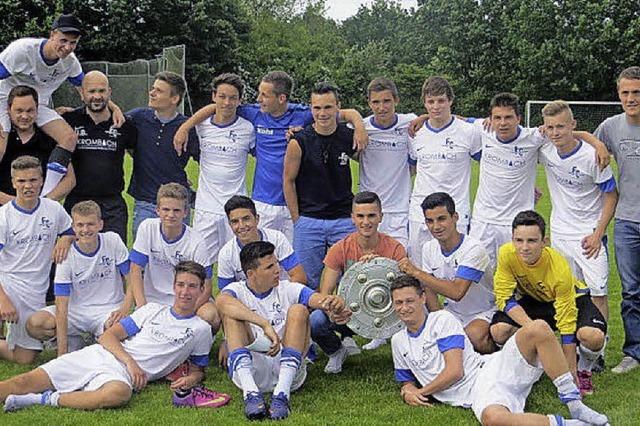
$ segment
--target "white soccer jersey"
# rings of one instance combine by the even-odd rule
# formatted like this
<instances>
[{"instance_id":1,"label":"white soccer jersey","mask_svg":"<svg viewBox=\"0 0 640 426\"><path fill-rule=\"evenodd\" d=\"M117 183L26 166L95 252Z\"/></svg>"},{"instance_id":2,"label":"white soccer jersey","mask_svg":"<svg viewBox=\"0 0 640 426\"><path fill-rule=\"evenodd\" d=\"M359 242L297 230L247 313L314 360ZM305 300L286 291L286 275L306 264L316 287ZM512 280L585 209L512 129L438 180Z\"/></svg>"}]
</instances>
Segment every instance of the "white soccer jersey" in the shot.
<instances>
[{"instance_id":1,"label":"white soccer jersey","mask_svg":"<svg viewBox=\"0 0 640 426\"><path fill-rule=\"evenodd\" d=\"M596 227L602 213L603 193L615 190L615 181L610 166L601 171L595 160L595 149L581 140L576 149L566 155L560 156L552 143L548 140L540 151L540 162L544 165L552 204L551 221L551 231L553 236L571 239L580 239L592 233Z\"/></svg>"},{"instance_id":2,"label":"white soccer jersey","mask_svg":"<svg viewBox=\"0 0 640 426\"><path fill-rule=\"evenodd\" d=\"M462 240L459 246L447 253L443 252L438 241L434 239L429 241L423 246L422 257L422 269L440 279L451 280L461 278L472 282L463 298L457 302L448 298L445 303L445 308L451 312L459 319L466 316L495 309L495 298L493 292L493 269L490 265L489 256L480 242L469 236L462 235Z\"/></svg>"},{"instance_id":3,"label":"white soccer jersey","mask_svg":"<svg viewBox=\"0 0 640 426\"><path fill-rule=\"evenodd\" d=\"M207 252L205 243L201 236L189 226L183 225L183 234L174 241L168 241L162 233L160 219L155 217L143 221L139 228L130 256L130 261L144 268L144 293L147 301L172 305L174 296L173 286L174 276L174 267L181 261L189 260L197 262L206 268L207 278L211 278L211 255Z\"/></svg>"},{"instance_id":4,"label":"white soccer jersey","mask_svg":"<svg viewBox=\"0 0 640 426\"><path fill-rule=\"evenodd\" d=\"M234 282L225 287L222 292L229 294L244 304L247 308L256 313L261 317L267 319L281 339L284 337L284 331L287 313L291 306L298 303L308 306L310 297L315 293L312 289L301 284L284 280L280 280L279 285L262 294L254 293L248 286L246 281Z\"/></svg>"},{"instance_id":5,"label":"white soccer jersey","mask_svg":"<svg viewBox=\"0 0 640 426\"><path fill-rule=\"evenodd\" d=\"M70 316L76 315L85 317L91 312L102 312L119 308L124 299L123 283L122 276L127 275L129 271L128 249L117 233L111 232L99 233L97 249L91 253L82 252L75 242L72 247L66 259L56 267L55 282L55 296L69 296L69 303L68 307Z\"/></svg>"},{"instance_id":6,"label":"white soccer jersey","mask_svg":"<svg viewBox=\"0 0 640 426\"><path fill-rule=\"evenodd\" d=\"M396 114L395 123L389 127L383 128L376 125L372 115L364 119L364 124L369 136L369 142L366 148L360 155L360 176L359 185L360 191L372 191L380 197L383 213L405 213L409 212L409 199L411 188L411 183L408 160L409 146L408 126L411 121L416 118L416 114Z\"/></svg>"},{"instance_id":7,"label":"white soccer jersey","mask_svg":"<svg viewBox=\"0 0 640 426\"><path fill-rule=\"evenodd\" d=\"M240 260L240 252L243 247L238 239L234 238L226 243L220 251L218 257L218 287L222 289L232 282L246 280L246 276L242 270ZM258 229L261 241L267 241L271 243L275 246L275 254L281 267L280 280L286 280L289 278L288 271L300 264L299 260L290 243L282 232L266 228Z\"/></svg>"},{"instance_id":8,"label":"white soccer jersey","mask_svg":"<svg viewBox=\"0 0 640 426\"><path fill-rule=\"evenodd\" d=\"M224 214L224 205L229 198L234 195L247 195L245 182L247 158L250 152L255 146L255 131L253 125L248 121L238 116L232 123L222 126L216 125L211 118L195 126L200 142L200 170L198 188L196 195L195 209Z\"/></svg>"},{"instance_id":9,"label":"white soccer jersey","mask_svg":"<svg viewBox=\"0 0 640 426\"><path fill-rule=\"evenodd\" d=\"M443 403L455 406L471 407L473 386L482 362L482 356L475 352L459 321L449 311L441 310L429 314L421 330L412 334L405 328L394 335L391 340L392 351L396 381L401 382L417 382L422 386L429 384L443 371L445 364L443 353L452 349L462 349L464 376L445 390L434 393L434 397Z\"/></svg>"},{"instance_id":10,"label":"white soccer jersey","mask_svg":"<svg viewBox=\"0 0 640 426\"><path fill-rule=\"evenodd\" d=\"M411 199L410 220L417 222L424 222L424 216L420 206L425 197L435 192L447 192L455 202L457 211L461 218L469 217L470 209L470 196L471 162L472 158L479 159L481 148L481 129L477 126L454 117L451 122L442 128L438 129L431 128L427 123L418 131L410 143L410 158L416 162L416 177Z\"/></svg>"},{"instance_id":11,"label":"white soccer jersey","mask_svg":"<svg viewBox=\"0 0 640 426\"><path fill-rule=\"evenodd\" d=\"M30 211L23 210L16 204L15 200L0 207L0 283L5 291L9 290L11 294L21 298L28 306L39 307L43 304L49 284L49 275L52 262L51 258L58 235L72 235L71 220L69 216L58 202L42 197L35 208Z\"/></svg>"},{"instance_id":12,"label":"white soccer jersey","mask_svg":"<svg viewBox=\"0 0 640 426\"><path fill-rule=\"evenodd\" d=\"M509 141L500 141L493 132L482 132L482 156L480 164L479 182L473 212L473 218L482 222L503 225L511 225L512 219L521 211L534 209L534 196L538 151L544 142L544 138L536 128L525 128L519 127L516 137Z\"/></svg>"},{"instance_id":13,"label":"white soccer jersey","mask_svg":"<svg viewBox=\"0 0 640 426\"><path fill-rule=\"evenodd\" d=\"M73 53L51 65L47 65L44 61L42 51L46 39L36 38L23 38L10 43L0 54L0 62L12 76L0 80L0 99L6 99L11 89L16 86L23 85L35 88L38 93L39 103L43 105L48 105L52 94L67 78L82 77L82 69L79 61Z\"/></svg>"},{"instance_id":14,"label":"white soccer jersey","mask_svg":"<svg viewBox=\"0 0 640 426\"><path fill-rule=\"evenodd\" d=\"M148 381L153 381L166 376L187 359L196 366L207 367L209 362L209 354L213 341L210 325L194 314L184 317L176 314L170 306L153 303L148 303L120 321L130 337L122 342L124 348L147 374Z\"/></svg>"}]
</instances>

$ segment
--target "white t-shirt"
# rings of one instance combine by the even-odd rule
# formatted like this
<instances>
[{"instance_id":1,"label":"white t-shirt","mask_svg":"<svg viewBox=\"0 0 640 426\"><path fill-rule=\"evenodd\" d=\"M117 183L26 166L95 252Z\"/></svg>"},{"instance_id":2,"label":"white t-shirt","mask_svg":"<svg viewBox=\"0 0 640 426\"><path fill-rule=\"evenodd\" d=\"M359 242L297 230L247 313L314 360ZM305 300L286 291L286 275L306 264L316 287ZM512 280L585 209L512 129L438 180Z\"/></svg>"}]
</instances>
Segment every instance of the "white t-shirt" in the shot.
<instances>
[{"instance_id":1,"label":"white t-shirt","mask_svg":"<svg viewBox=\"0 0 640 426\"><path fill-rule=\"evenodd\" d=\"M449 312L445 310L429 313L422 329L415 334L410 334L406 328L396 333L391 340L392 351L396 381L401 382L417 381L422 386L429 384L443 371L445 364L443 353L452 349L462 349L464 376L445 390L434 393L434 397L443 403L455 406L471 407L473 386L482 361L481 355L475 352L459 321Z\"/></svg>"},{"instance_id":2,"label":"white t-shirt","mask_svg":"<svg viewBox=\"0 0 640 426\"><path fill-rule=\"evenodd\" d=\"M479 182L473 212L473 219L481 222L502 225L511 225L513 218L521 211L534 209L534 196L538 151L544 142L544 138L536 128L525 128L519 127L516 137L509 141L499 141L494 133L483 132L482 139L482 156L480 164Z\"/></svg>"},{"instance_id":3,"label":"white t-shirt","mask_svg":"<svg viewBox=\"0 0 640 426\"><path fill-rule=\"evenodd\" d=\"M210 279L212 271L211 267L212 263L211 254L207 252L206 245L202 237L193 228L183 224L183 233L174 241L168 241L162 233L160 219L156 218L143 220L140 226L130 256L130 261L144 268L144 293L147 301L165 304L173 304L174 298L173 284L174 278L174 267L181 261L190 260L201 264L207 270L207 278Z\"/></svg>"},{"instance_id":4,"label":"white t-shirt","mask_svg":"<svg viewBox=\"0 0 640 426\"><path fill-rule=\"evenodd\" d=\"M255 293L250 289L245 281L235 282L228 285L221 292L229 294L243 303L246 307L260 316L268 320L280 338L284 338L284 330L288 311L291 306L298 303L308 306L310 297L315 293L312 289L301 284L284 280L280 280L279 285L262 294Z\"/></svg>"},{"instance_id":5,"label":"white t-shirt","mask_svg":"<svg viewBox=\"0 0 640 426\"><path fill-rule=\"evenodd\" d=\"M213 123L213 118L208 119L196 126L200 142L200 173L195 205L196 209L224 215L224 205L229 198L234 195L247 195L245 182L247 158L249 153L255 146L255 131L253 125L248 121L238 116L234 122L224 126L220 126Z\"/></svg>"},{"instance_id":6,"label":"white t-shirt","mask_svg":"<svg viewBox=\"0 0 640 426\"><path fill-rule=\"evenodd\" d=\"M411 188L411 181L408 161L409 147L408 125L417 116L413 114L396 114L396 121L390 127L384 128L377 126L374 121L374 116L370 116L364 119L364 124L369 136L369 142L366 148L360 155L360 166L359 170L360 176L359 184L360 191L372 191L380 197L383 213L407 213L409 209L409 199Z\"/></svg>"},{"instance_id":7,"label":"white t-shirt","mask_svg":"<svg viewBox=\"0 0 640 426\"><path fill-rule=\"evenodd\" d=\"M232 282L246 280L246 276L242 270L240 260L240 252L243 247L237 237L226 243L220 251L218 257L218 287L222 289ZM287 271L291 270L300 263L290 243L282 232L266 228L260 228L258 231L261 241L267 241L271 243L275 246L275 254L281 267L280 278L285 281L289 278Z\"/></svg>"},{"instance_id":8,"label":"white t-shirt","mask_svg":"<svg viewBox=\"0 0 640 426\"><path fill-rule=\"evenodd\" d=\"M442 128L438 129L431 128L427 121L410 142L410 157L416 164L416 177L411 199L410 221L424 222L424 215L420 206L425 197L435 192L446 192L452 197L456 205L456 210L462 219L469 217L470 209L470 195L471 162L472 158L479 159L481 148L481 127L456 118L452 116L451 122Z\"/></svg>"},{"instance_id":9,"label":"white t-shirt","mask_svg":"<svg viewBox=\"0 0 640 426\"><path fill-rule=\"evenodd\" d=\"M595 156L595 149L581 140L573 152L560 156L552 143L548 140L540 151L540 162L544 165L552 204L551 219L551 231L553 236L571 239L580 239L592 233L596 227L602 213L603 199L603 192L609 192L615 189L615 182L610 166L601 171L597 164Z\"/></svg>"},{"instance_id":10,"label":"white t-shirt","mask_svg":"<svg viewBox=\"0 0 640 426\"><path fill-rule=\"evenodd\" d=\"M0 283L5 291L9 290L12 294L21 298L27 305L37 307L42 306L49 284L49 275L51 267L53 251L58 235L73 235L70 217L58 202L42 197L35 208L29 212L17 206L15 200L0 207Z\"/></svg>"},{"instance_id":11,"label":"white t-shirt","mask_svg":"<svg viewBox=\"0 0 640 426\"><path fill-rule=\"evenodd\" d=\"M422 269L440 279L451 280L458 278L472 281L464 297L459 302L447 299L445 303L445 308L454 314L458 318L495 309L495 298L493 292L493 269L490 265L489 257L485 249L480 242L469 236L462 234L462 240L459 246L454 248L452 252L444 253L438 241L434 239L429 241L423 246L422 257Z\"/></svg>"},{"instance_id":12,"label":"white t-shirt","mask_svg":"<svg viewBox=\"0 0 640 426\"><path fill-rule=\"evenodd\" d=\"M123 283L122 276L127 275L129 271L128 249L117 233L111 232L98 234L98 247L93 253L82 252L76 243L73 244L66 259L56 267L55 282L55 296L69 296L69 313L84 316L90 315L93 309L97 311L114 310L120 307L124 299Z\"/></svg>"},{"instance_id":13,"label":"white t-shirt","mask_svg":"<svg viewBox=\"0 0 640 426\"><path fill-rule=\"evenodd\" d=\"M153 303L148 303L120 321L130 337L122 342L124 348L145 372L149 381L153 381L166 376L187 359L196 366L207 367L209 362L209 354L213 341L210 325L194 314L184 317L177 315L170 306Z\"/></svg>"},{"instance_id":14,"label":"white t-shirt","mask_svg":"<svg viewBox=\"0 0 640 426\"><path fill-rule=\"evenodd\" d=\"M12 76L0 81L0 100L5 100L13 86L24 85L35 88L38 93L39 103L43 105L48 105L52 94L66 79L72 79L73 85L79 85L82 75L82 68L74 53L69 54L66 58L57 60L53 65L47 65L44 61L41 49L47 39L38 38L23 38L12 42L0 54L0 62Z\"/></svg>"}]
</instances>

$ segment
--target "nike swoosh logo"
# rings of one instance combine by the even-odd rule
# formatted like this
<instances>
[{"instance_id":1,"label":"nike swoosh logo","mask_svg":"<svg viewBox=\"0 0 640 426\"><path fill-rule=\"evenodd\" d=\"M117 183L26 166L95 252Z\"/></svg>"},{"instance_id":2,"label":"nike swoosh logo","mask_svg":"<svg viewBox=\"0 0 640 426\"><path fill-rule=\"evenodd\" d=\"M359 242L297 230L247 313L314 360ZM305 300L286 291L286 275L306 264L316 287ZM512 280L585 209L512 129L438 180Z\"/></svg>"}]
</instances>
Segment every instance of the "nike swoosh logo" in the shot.
<instances>
[{"instance_id":1,"label":"nike swoosh logo","mask_svg":"<svg viewBox=\"0 0 640 426\"><path fill-rule=\"evenodd\" d=\"M214 399L203 403L198 404L198 406L205 406L218 404L223 402L227 399L224 397L218 397Z\"/></svg>"}]
</instances>

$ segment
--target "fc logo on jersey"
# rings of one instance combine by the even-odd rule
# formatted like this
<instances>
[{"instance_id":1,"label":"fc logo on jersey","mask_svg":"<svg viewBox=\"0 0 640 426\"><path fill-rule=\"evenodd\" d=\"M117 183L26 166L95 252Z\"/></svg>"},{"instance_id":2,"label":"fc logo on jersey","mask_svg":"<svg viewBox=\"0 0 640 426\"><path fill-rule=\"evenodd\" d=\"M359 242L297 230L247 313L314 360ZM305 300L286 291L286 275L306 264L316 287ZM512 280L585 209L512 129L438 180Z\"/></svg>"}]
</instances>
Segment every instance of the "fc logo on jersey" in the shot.
<instances>
[{"instance_id":1,"label":"fc logo on jersey","mask_svg":"<svg viewBox=\"0 0 640 426\"><path fill-rule=\"evenodd\" d=\"M570 172L568 173L572 176L577 179L580 179L584 174L583 172L579 170L577 166L573 166Z\"/></svg>"},{"instance_id":2,"label":"fc logo on jersey","mask_svg":"<svg viewBox=\"0 0 640 426\"><path fill-rule=\"evenodd\" d=\"M50 229L52 224L52 222L47 218L43 216L41 219L39 224L41 228L46 229Z\"/></svg>"},{"instance_id":3,"label":"fc logo on jersey","mask_svg":"<svg viewBox=\"0 0 640 426\"><path fill-rule=\"evenodd\" d=\"M113 260L107 256L102 256L99 264L102 266L111 266Z\"/></svg>"},{"instance_id":4,"label":"fc logo on jersey","mask_svg":"<svg viewBox=\"0 0 640 426\"><path fill-rule=\"evenodd\" d=\"M443 143L443 146L450 149L454 149L454 142L452 138L447 137Z\"/></svg>"},{"instance_id":5,"label":"fc logo on jersey","mask_svg":"<svg viewBox=\"0 0 640 426\"><path fill-rule=\"evenodd\" d=\"M227 137L229 141L233 143L237 143L237 138L238 136L235 130L230 130L228 135Z\"/></svg>"},{"instance_id":6,"label":"fc logo on jersey","mask_svg":"<svg viewBox=\"0 0 640 426\"><path fill-rule=\"evenodd\" d=\"M112 126L107 130L104 132L112 138L116 138L120 136L121 134L118 129Z\"/></svg>"},{"instance_id":7,"label":"fc logo on jersey","mask_svg":"<svg viewBox=\"0 0 640 426\"><path fill-rule=\"evenodd\" d=\"M527 150L525 150L525 148L514 146L514 153L516 156L523 157Z\"/></svg>"},{"instance_id":8,"label":"fc logo on jersey","mask_svg":"<svg viewBox=\"0 0 640 426\"><path fill-rule=\"evenodd\" d=\"M339 165L342 166L347 165L349 161L349 159L348 155L344 152L342 152L338 158L339 162Z\"/></svg>"},{"instance_id":9,"label":"fc logo on jersey","mask_svg":"<svg viewBox=\"0 0 640 426\"><path fill-rule=\"evenodd\" d=\"M76 134L80 137L87 137L88 135L84 128L84 126L78 126L74 128Z\"/></svg>"}]
</instances>

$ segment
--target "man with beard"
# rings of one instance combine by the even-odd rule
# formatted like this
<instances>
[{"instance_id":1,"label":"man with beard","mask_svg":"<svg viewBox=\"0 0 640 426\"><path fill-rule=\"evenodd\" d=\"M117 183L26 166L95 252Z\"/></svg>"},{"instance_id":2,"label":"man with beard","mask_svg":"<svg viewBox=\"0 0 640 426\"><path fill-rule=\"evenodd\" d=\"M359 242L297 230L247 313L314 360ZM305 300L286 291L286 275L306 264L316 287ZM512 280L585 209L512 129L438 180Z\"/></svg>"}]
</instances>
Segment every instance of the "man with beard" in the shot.
<instances>
[{"instance_id":1,"label":"man with beard","mask_svg":"<svg viewBox=\"0 0 640 426\"><path fill-rule=\"evenodd\" d=\"M92 200L96 201L102 210L104 225L104 232L111 231L116 232L126 244L128 215L126 204L121 194L124 188L124 179L123 160L126 149L134 149L137 138L137 129L129 120L119 128L115 128L111 111L107 108L112 93L107 77L99 71L92 71L86 74L82 83L81 92L84 105L71 112L64 114L63 117L75 131L78 136L77 146L72 158L76 174L76 186L66 199L64 206L68 213L79 201Z\"/></svg>"}]
</instances>

